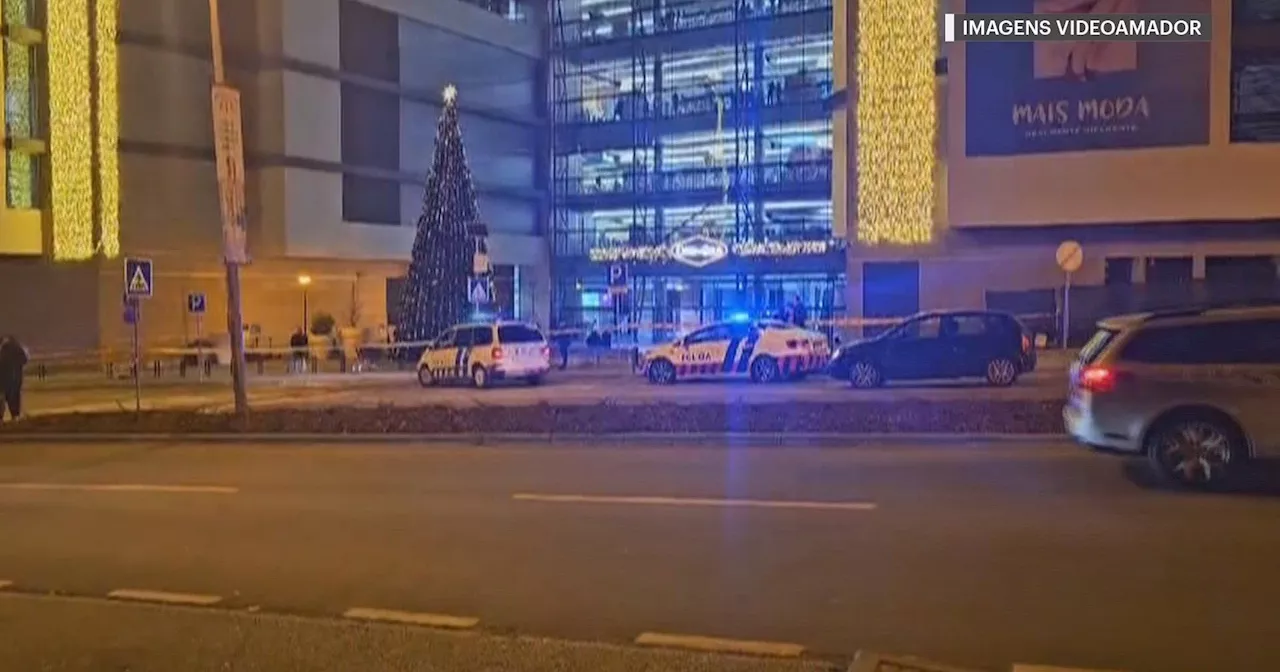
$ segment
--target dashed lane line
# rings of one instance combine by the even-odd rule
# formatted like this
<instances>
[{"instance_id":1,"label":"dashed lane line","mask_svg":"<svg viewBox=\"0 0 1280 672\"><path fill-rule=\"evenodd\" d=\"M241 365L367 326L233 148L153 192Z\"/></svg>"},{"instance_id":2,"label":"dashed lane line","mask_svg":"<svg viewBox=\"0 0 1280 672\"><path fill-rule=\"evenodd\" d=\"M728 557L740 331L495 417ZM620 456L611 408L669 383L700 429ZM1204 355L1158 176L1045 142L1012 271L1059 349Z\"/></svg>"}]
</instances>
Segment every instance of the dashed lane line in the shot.
<instances>
[{"instance_id":1,"label":"dashed lane line","mask_svg":"<svg viewBox=\"0 0 1280 672\"><path fill-rule=\"evenodd\" d=\"M878 507L874 502L841 502L737 499L691 498L645 496L605 496L517 493L512 495L512 500L521 501L555 503L602 504L702 507L734 507L778 509L827 510L852 511L872 511Z\"/></svg>"},{"instance_id":2,"label":"dashed lane line","mask_svg":"<svg viewBox=\"0 0 1280 672\"><path fill-rule=\"evenodd\" d=\"M422 626L434 628L459 630L473 628L479 624L478 618L428 613L402 611L360 607L349 609L342 614L344 618L358 620L397 623Z\"/></svg>"},{"instance_id":3,"label":"dashed lane line","mask_svg":"<svg viewBox=\"0 0 1280 672\"><path fill-rule=\"evenodd\" d=\"M1086 669L1082 667L1064 667L1042 666L1029 666L1026 664L1015 663L1012 672L1121 672L1120 669Z\"/></svg>"},{"instance_id":4,"label":"dashed lane line","mask_svg":"<svg viewBox=\"0 0 1280 672\"><path fill-rule=\"evenodd\" d=\"M49 491L109 492L124 493L205 494L231 495L239 493L239 489L234 487L201 485L166 485L144 484L78 484L56 483L0 483L0 490Z\"/></svg>"},{"instance_id":5,"label":"dashed lane line","mask_svg":"<svg viewBox=\"0 0 1280 672\"><path fill-rule=\"evenodd\" d=\"M635 645L668 648L674 648L719 653L728 653L775 657L796 658L804 653L804 647L793 643L750 640L741 640L689 635L649 632L644 632L634 640Z\"/></svg>"},{"instance_id":6,"label":"dashed lane line","mask_svg":"<svg viewBox=\"0 0 1280 672\"><path fill-rule=\"evenodd\" d=\"M109 592L107 597L119 600L195 606L212 606L222 601L222 596L197 594L179 593L139 589L120 589Z\"/></svg>"}]
</instances>

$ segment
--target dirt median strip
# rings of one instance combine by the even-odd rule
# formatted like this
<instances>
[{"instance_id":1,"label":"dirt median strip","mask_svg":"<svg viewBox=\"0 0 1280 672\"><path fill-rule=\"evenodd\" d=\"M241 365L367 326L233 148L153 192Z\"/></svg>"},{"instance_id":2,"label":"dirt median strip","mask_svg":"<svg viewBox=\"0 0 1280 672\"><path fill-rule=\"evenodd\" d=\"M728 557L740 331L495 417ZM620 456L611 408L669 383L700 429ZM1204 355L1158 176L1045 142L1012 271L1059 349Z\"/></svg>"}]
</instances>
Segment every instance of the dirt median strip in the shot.
<instances>
[{"instance_id":1,"label":"dirt median strip","mask_svg":"<svg viewBox=\"0 0 1280 672\"><path fill-rule=\"evenodd\" d=\"M994 435L1059 434L1063 430L1060 400L904 400L900 401L740 403L534 405L505 407L406 406L365 408L262 409L252 412L243 423L230 413L179 411L109 412L44 415L0 426L0 435L211 435L224 434L357 436L362 435L579 435L602 436L703 434L750 435L828 434L835 435L897 434L939 434Z\"/></svg>"}]
</instances>

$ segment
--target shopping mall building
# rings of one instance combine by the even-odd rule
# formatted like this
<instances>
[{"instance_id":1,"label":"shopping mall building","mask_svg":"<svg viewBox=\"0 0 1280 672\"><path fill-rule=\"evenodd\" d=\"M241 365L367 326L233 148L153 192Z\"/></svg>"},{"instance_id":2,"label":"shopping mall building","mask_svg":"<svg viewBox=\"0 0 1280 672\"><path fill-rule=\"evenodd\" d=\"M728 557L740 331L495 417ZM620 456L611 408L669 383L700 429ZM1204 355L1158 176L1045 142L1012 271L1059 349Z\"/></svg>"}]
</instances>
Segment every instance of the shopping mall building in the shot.
<instances>
[{"instance_id":1,"label":"shopping mall building","mask_svg":"<svg viewBox=\"0 0 1280 672\"><path fill-rule=\"evenodd\" d=\"M546 43L539 17L506 0L220 0L228 81L242 92L250 264L243 271L243 318L260 340L278 343L304 322L304 311L373 330L394 317L396 291L410 255L444 87L456 83L465 140L489 234L497 298L506 313L535 318L546 314L550 287L544 229L546 161L537 160L545 137L545 87L538 86ZM191 340L197 327L185 304L188 293L206 294L205 335L226 331L220 213L211 128L211 60L209 14L205 0L3 0L6 200L0 214L0 331L13 331L38 351L117 346L130 340L122 309L124 257L148 258L154 263L154 296L143 303L141 331L148 343Z\"/></svg>"},{"instance_id":2,"label":"shopping mall building","mask_svg":"<svg viewBox=\"0 0 1280 672\"><path fill-rule=\"evenodd\" d=\"M563 323L695 323L742 311L771 312L798 294L815 316L892 317L927 309L984 306L1050 316L1056 313L1065 276L1055 263L1055 249L1069 239L1082 244L1085 262L1071 278L1076 330L1100 313L1198 300L1276 296L1280 235L1280 47L1280 9L1265 0L1171 0L1160 11L1213 11L1212 43L1126 45L1092 61L1083 77L1072 72L1065 51L1029 44L940 44L934 0L819 0L652 2L617 0L561 0L553 5L553 306ZM947 11L1034 11L1032 0L954 0Z\"/></svg>"},{"instance_id":3,"label":"shopping mall building","mask_svg":"<svg viewBox=\"0 0 1280 672\"><path fill-rule=\"evenodd\" d=\"M934 308L991 306L1023 313L1055 313L1064 279L1053 253L1067 239L1083 245L1084 263L1071 277L1073 311L1083 330L1095 313L1188 301L1275 293L1280 239L1280 10L1269 0L1161 0L1160 11L1213 11L1212 42L1131 44L1075 50L1026 43L940 44L935 0L553 0L222 0L230 81L244 92L251 264L245 271L245 320L268 338L283 338L302 321L303 305L365 328L395 321L395 297L411 246L444 85L457 84L464 138L488 229L500 312L550 325L693 324L744 312L773 312L799 295L813 317L890 317ZM155 296L143 308L147 340L190 338L187 293L207 293L211 326L223 312L219 213L210 128L208 19L204 2L168 0L1 0L4 9L5 199L0 220L0 326L46 348L118 344L128 334L119 309L126 255L155 261ZM1033 11L1034 0L949 1L948 11Z\"/></svg>"}]
</instances>

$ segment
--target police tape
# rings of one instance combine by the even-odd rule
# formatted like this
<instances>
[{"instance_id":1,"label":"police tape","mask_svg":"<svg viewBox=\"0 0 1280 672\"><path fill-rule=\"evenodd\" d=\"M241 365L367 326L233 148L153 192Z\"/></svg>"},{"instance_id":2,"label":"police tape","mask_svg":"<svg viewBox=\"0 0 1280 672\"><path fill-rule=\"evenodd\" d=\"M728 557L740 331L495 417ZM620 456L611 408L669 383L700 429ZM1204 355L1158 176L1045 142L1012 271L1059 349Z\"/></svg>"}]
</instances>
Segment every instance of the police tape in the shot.
<instances>
[{"instance_id":1,"label":"police tape","mask_svg":"<svg viewBox=\"0 0 1280 672\"><path fill-rule=\"evenodd\" d=\"M245 345L246 356L264 358L280 358L304 354L317 357L326 357L331 353L340 353L352 358L362 358L379 353L397 353L425 348L435 340L376 342L346 342L313 336L307 346ZM597 328L556 329L545 332L549 341L556 341L558 337L586 336L592 333L629 335L644 331L688 332L707 325L690 323L644 322L631 324L601 326ZM36 354L32 360L43 363L104 363L132 360L132 353L129 348L106 348L94 351L43 353ZM216 357L216 352L228 350L230 344L224 343L219 345L164 347L146 347L139 357L148 361L160 358L193 358ZM825 328L853 328L894 326L902 322L904 318L847 318L814 319L806 323L806 328L817 330ZM1054 314L1041 313L1017 315L1023 321L1054 318Z\"/></svg>"}]
</instances>

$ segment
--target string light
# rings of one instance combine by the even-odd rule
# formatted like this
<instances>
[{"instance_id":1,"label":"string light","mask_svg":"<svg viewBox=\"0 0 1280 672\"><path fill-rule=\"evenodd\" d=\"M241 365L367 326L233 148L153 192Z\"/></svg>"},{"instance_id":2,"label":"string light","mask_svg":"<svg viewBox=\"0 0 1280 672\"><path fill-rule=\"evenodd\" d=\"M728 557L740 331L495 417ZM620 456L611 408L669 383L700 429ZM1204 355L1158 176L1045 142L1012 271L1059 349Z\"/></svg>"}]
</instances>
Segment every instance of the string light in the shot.
<instances>
[{"instance_id":1,"label":"string light","mask_svg":"<svg viewBox=\"0 0 1280 672\"><path fill-rule=\"evenodd\" d=\"M49 89L51 200L53 223L53 258L60 261L86 260L93 256L95 249L93 225L93 175L91 161L94 140L90 128L91 90L89 40L89 0L48 0L46 40L50 75Z\"/></svg>"},{"instance_id":2,"label":"string light","mask_svg":"<svg viewBox=\"0 0 1280 672\"><path fill-rule=\"evenodd\" d=\"M31 83L33 79L32 62L30 55L30 46L6 38L4 42L5 60L5 98L16 102L5 113L8 135L15 138L30 138L32 134L32 114ZM33 177L35 162L32 157L23 151L9 150L7 154L7 170L8 206L18 209L29 209L35 207L35 195L33 191ZM13 25L15 21L9 6L16 3L5 3L5 21ZM18 25L26 21L19 16Z\"/></svg>"},{"instance_id":3,"label":"string light","mask_svg":"<svg viewBox=\"0 0 1280 672\"><path fill-rule=\"evenodd\" d=\"M936 0L862 0L858 4L857 77L857 240L869 244L922 244L933 240L936 115L934 66L937 52Z\"/></svg>"},{"instance_id":4,"label":"string light","mask_svg":"<svg viewBox=\"0 0 1280 672\"><path fill-rule=\"evenodd\" d=\"M119 11L119 0L94 0L96 4L96 36L98 126L95 130L98 156L98 211L100 226L100 247L104 257L115 258L120 254L120 240L119 159L118 154L119 132L118 61L117 30Z\"/></svg>"}]
</instances>

